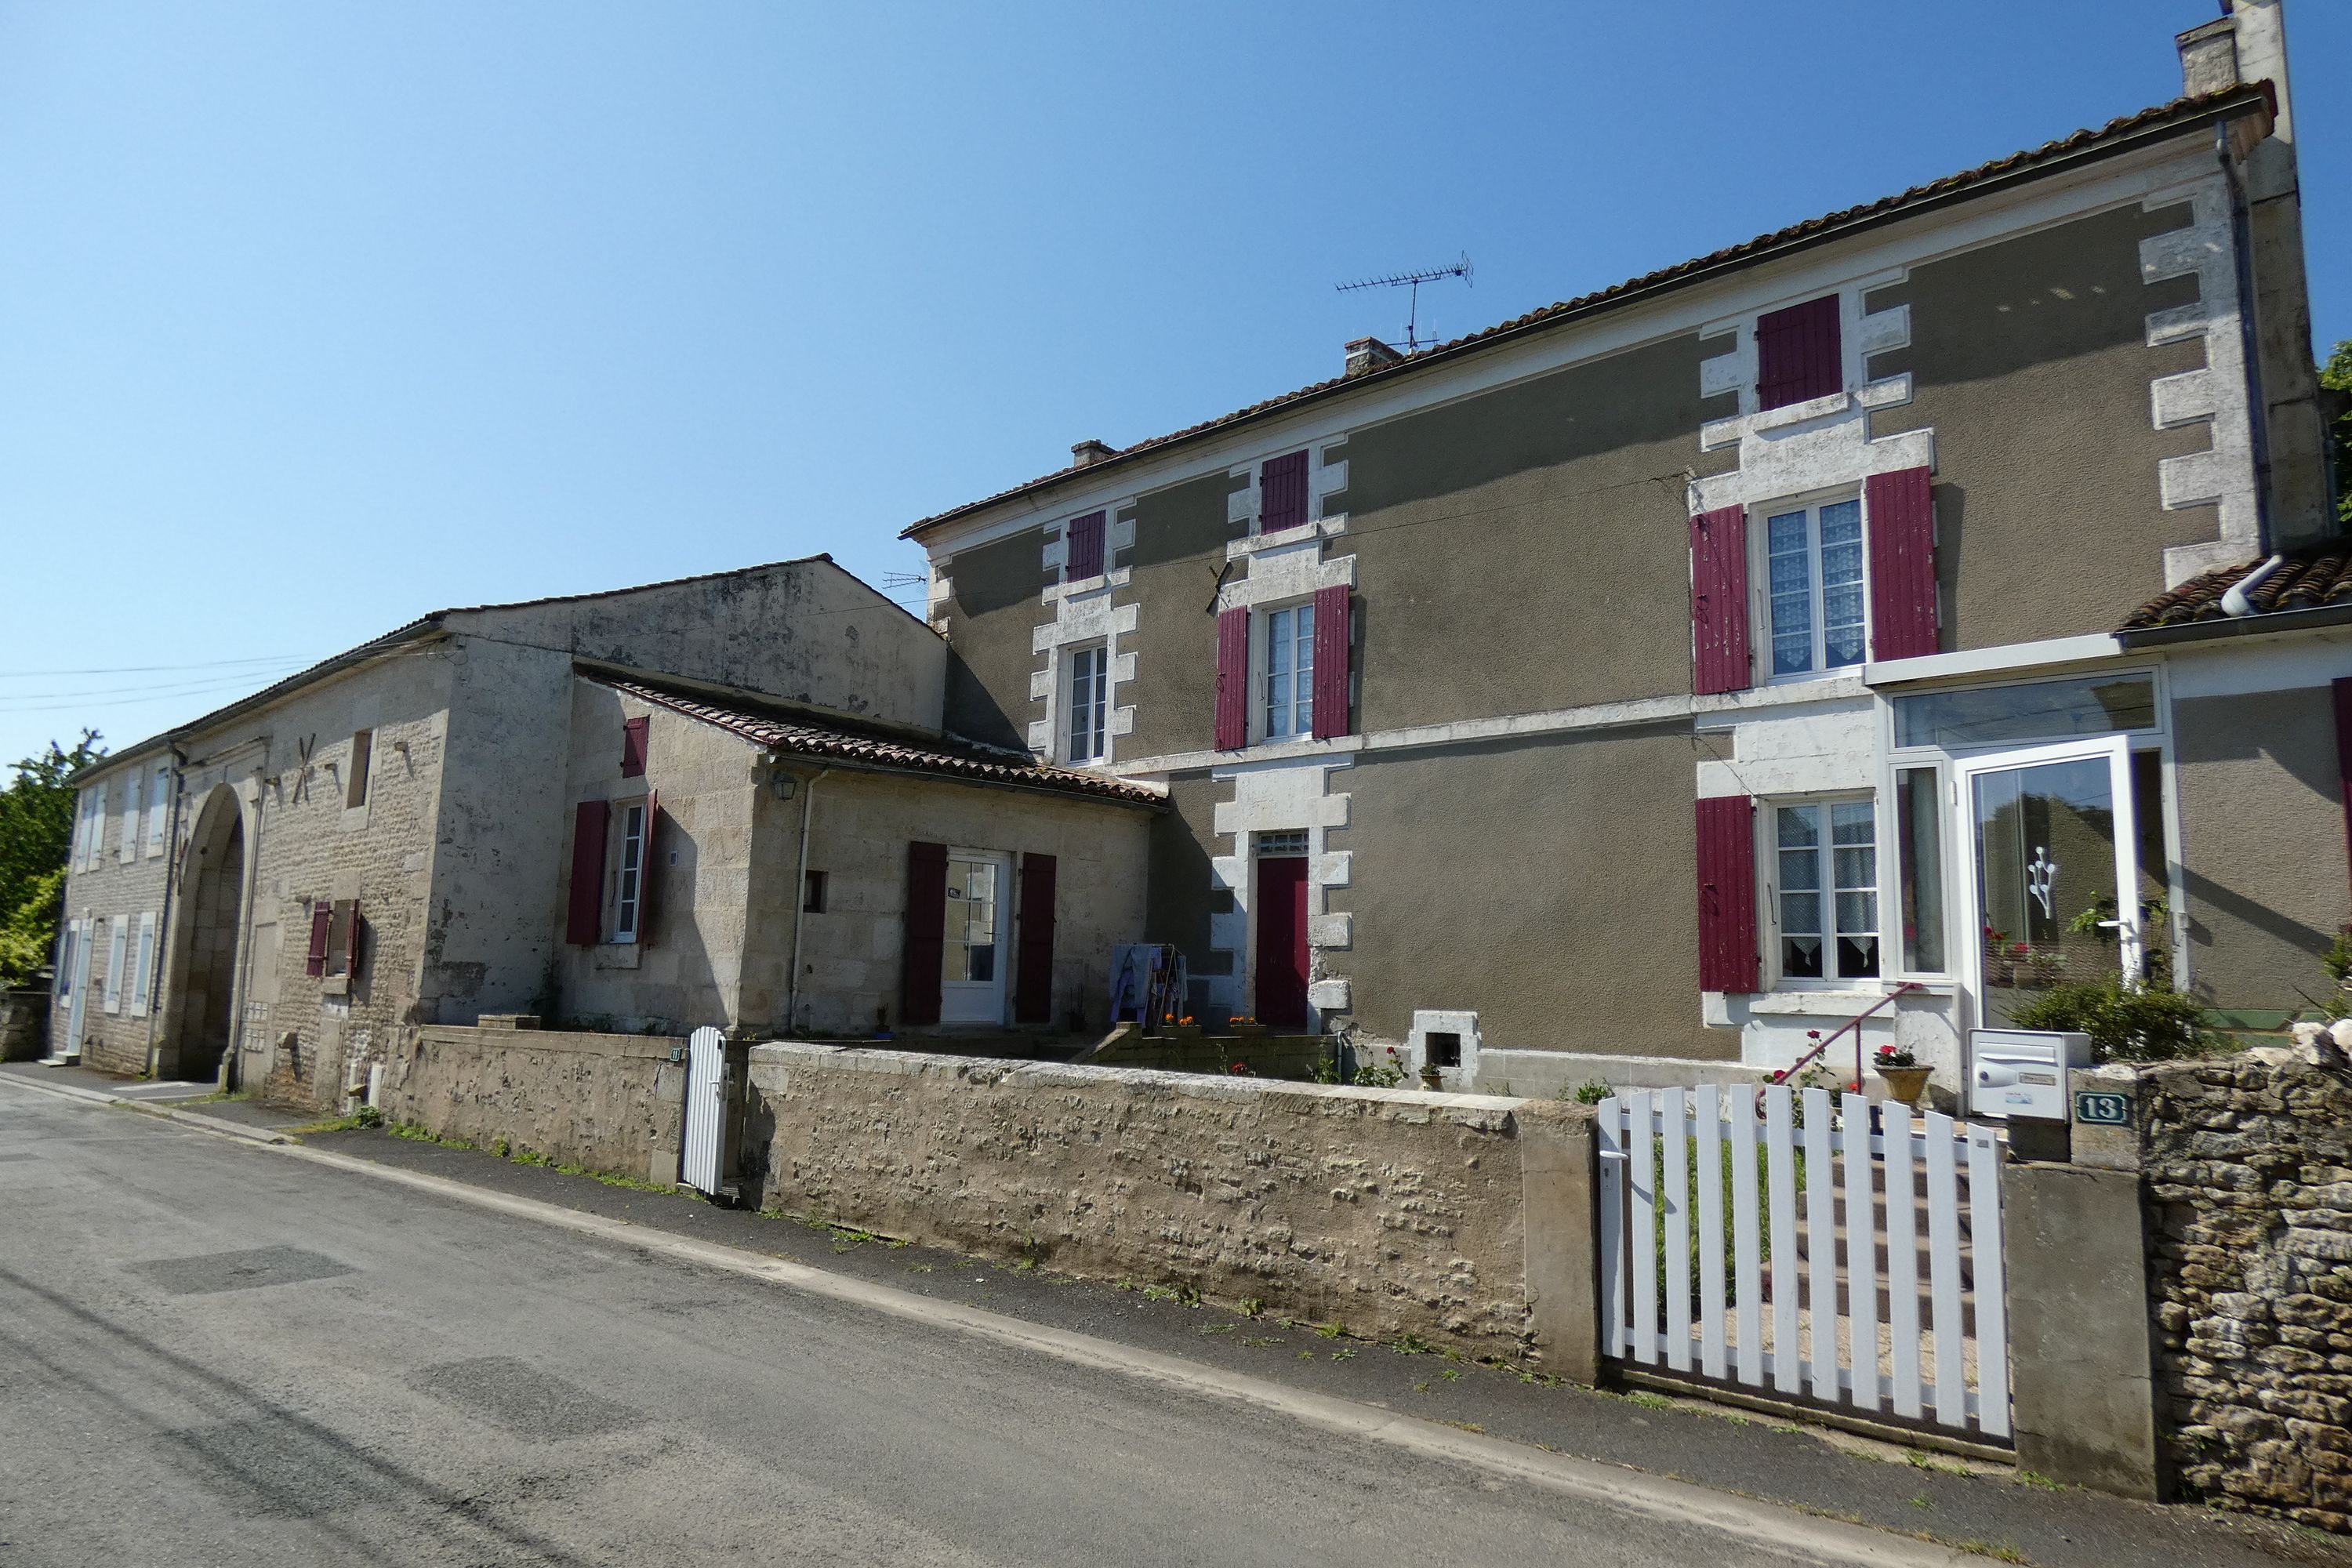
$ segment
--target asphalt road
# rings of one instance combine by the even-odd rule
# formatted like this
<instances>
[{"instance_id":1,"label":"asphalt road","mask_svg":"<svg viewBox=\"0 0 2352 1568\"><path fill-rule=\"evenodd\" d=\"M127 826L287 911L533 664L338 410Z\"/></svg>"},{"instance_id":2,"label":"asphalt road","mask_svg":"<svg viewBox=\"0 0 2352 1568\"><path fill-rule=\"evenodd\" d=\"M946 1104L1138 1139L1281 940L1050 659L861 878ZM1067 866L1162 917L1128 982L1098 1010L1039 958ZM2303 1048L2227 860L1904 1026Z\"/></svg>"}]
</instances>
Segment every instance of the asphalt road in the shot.
<instances>
[{"instance_id":1,"label":"asphalt road","mask_svg":"<svg viewBox=\"0 0 2352 1568\"><path fill-rule=\"evenodd\" d=\"M1688 1522L1615 1509L1483 1468L1363 1443L1284 1415L493 1213L173 1125L0 1082L0 1561L12 1564L618 1563L1099 1564L1685 1564L1774 1561L1773 1553Z\"/></svg>"}]
</instances>

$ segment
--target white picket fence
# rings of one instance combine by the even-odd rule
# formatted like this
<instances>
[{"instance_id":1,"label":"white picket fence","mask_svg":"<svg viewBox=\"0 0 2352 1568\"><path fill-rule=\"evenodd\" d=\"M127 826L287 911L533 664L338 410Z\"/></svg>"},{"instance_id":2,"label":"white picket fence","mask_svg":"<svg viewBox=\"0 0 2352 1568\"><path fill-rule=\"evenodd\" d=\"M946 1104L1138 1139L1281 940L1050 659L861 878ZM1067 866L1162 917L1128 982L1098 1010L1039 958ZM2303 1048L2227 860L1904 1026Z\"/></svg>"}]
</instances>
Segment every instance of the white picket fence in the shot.
<instances>
[{"instance_id":1,"label":"white picket fence","mask_svg":"<svg viewBox=\"0 0 2352 1568\"><path fill-rule=\"evenodd\" d=\"M1864 1098L1774 1086L1762 1091L1715 1088L1630 1091L1599 1104L1602 1280L1608 1355L1645 1369L1748 1385L1770 1394L1956 1428L1981 1439L2010 1440L2011 1405L2001 1259L1999 1147L1991 1131L1885 1101L1878 1131Z\"/></svg>"}]
</instances>

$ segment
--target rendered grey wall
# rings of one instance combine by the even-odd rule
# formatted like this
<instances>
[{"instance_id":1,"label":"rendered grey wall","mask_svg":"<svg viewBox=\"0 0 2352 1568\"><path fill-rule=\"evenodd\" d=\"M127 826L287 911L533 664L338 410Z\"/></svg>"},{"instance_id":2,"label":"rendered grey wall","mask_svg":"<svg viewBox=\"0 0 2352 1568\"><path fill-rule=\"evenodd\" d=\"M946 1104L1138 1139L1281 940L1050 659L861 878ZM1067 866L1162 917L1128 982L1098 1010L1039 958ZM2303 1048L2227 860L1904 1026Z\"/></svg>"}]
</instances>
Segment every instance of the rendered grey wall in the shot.
<instances>
[{"instance_id":1,"label":"rendered grey wall","mask_svg":"<svg viewBox=\"0 0 2352 1568\"><path fill-rule=\"evenodd\" d=\"M2222 1007L2299 1009L2326 984L2318 961L2352 911L2352 872L2347 872L2344 814L2331 694L2325 686L2276 692L2179 700L2174 705L2181 839L2189 924L2189 973L2195 985Z\"/></svg>"},{"instance_id":2,"label":"rendered grey wall","mask_svg":"<svg viewBox=\"0 0 2352 1568\"><path fill-rule=\"evenodd\" d=\"M1029 695L1029 674L1038 664L1031 647L1034 629L1045 618L1038 596L1050 579L1042 563L1044 531L1039 527L958 552L946 564L952 592L945 608L950 653L945 682L945 729L968 739L1018 751L1027 749L1027 727L1038 706Z\"/></svg>"},{"instance_id":3,"label":"rendered grey wall","mask_svg":"<svg viewBox=\"0 0 2352 1568\"><path fill-rule=\"evenodd\" d=\"M1149 897L1144 940L1175 945L1182 952L1195 978L1210 973L1210 917L1218 896L1212 893L1210 859L1222 849L1213 829L1214 804L1227 791L1203 773L1172 775L1169 783L1171 811L1151 823L1149 847Z\"/></svg>"},{"instance_id":4,"label":"rendered grey wall","mask_svg":"<svg viewBox=\"0 0 2352 1568\"><path fill-rule=\"evenodd\" d=\"M1483 1047L1708 1058L1737 1056L1737 1032L1705 1030L1699 1021L1691 737L1686 724L1362 755L1339 779L1351 798L1349 827L1328 834L1329 847L1353 850L1353 886L1331 892L1331 908L1355 914L1352 949L1330 955L1334 970L1353 976L1357 1019L1375 1037L1404 1039L1415 1008L1477 1011Z\"/></svg>"},{"instance_id":5,"label":"rendered grey wall","mask_svg":"<svg viewBox=\"0 0 2352 1568\"><path fill-rule=\"evenodd\" d=\"M2140 281L2139 240L2189 223L2186 205L2148 213L2133 206L2085 217L1916 267L1906 282L1870 294L1867 310L1910 306L1911 346L1872 357L1871 376L1912 374L1913 402L1873 416L1873 437L1933 426L1936 434L1937 559L1944 599L1944 647L1949 651L2111 630L2135 607L2164 591L2164 549L2215 537L2213 508L2164 511L2158 490L2158 460L2208 447L2207 427L2157 431L2150 420L2150 381L2202 364L2198 342L2145 347L2147 314L2198 299L2195 279Z\"/></svg>"},{"instance_id":6,"label":"rendered grey wall","mask_svg":"<svg viewBox=\"0 0 2352 1568\"><path fill-rule=\"evenodd\" d=\"M1697 435L1703 419L1732 409L1728 398L1705 405L1698 395L1703 341L1689 333L1353 432L1346 444L1349 486L1328 504L1349 513L1349 531L1331 548L1356 555L1361 622L1360 724L1372 730L1490 717L1691 689L1686 472L1700 463Z\"/></svg>"},{"instance_id":7,"label":"rendered grey wall","mask_svg":"<svg viewBox=\"0 0 2352 1568\"><path fill-rule=\"evenodd\" d=\"M1118 741L1118 756L1141 757L1206 749L1213 745L1216 616L1213 608L1225 542L1239 531L1226 522L1229 478L1221 472L1143 495L1137 502L1135 544L1114 563L1130 567L1130 586L1118 596L1139 606L1136 679L1114 689L1113 704L1134 704L1137 721L1134 733Z\"/></svg>"}]
</instances>

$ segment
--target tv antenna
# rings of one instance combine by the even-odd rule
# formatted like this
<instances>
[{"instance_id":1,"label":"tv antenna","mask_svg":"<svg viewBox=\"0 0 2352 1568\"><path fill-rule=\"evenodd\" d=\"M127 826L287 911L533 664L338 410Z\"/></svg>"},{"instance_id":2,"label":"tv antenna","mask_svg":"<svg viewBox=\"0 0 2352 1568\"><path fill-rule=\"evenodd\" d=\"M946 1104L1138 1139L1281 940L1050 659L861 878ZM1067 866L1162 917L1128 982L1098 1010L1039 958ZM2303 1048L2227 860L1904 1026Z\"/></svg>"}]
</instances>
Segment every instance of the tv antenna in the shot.
<instances>
[{"instance_id":1,"label":"tv antenna","mask_svg":"<svg viewBox=\"0 0 2352 1568\"><path fill-rule=\"evenodd\" d=\"M1432 268L1365 279L1336 285L1337 291L1351 291L1377 288L1407 287L1411 291L1404 350L1410 353L1425 345L1417 336L1418 288L1423 284L1457 277L1473 287L1474 266L1465 251L1454 263Z\"/></svg>"}]
</instances>

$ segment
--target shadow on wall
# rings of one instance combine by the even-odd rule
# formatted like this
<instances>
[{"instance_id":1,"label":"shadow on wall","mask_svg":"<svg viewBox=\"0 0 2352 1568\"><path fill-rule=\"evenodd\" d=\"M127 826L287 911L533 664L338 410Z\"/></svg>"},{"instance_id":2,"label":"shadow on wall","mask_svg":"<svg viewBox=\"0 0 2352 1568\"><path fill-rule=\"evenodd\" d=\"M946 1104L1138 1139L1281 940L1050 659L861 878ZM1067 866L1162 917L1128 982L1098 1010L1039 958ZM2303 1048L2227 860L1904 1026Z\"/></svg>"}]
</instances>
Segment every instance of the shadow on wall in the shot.
<instances>
[{"instance_id":1,"label":"shadow on wall","mask_svg":"<svg viewBox=\"0 0 2352 1568\"><path fill-rule=\"evenodd\" d=\"M948 649L945 708L952 732L967 740L1014 751L1027 751L1028 742L1024 726L1017 725L957 650Z\"/></svg>"}]
</instances>

